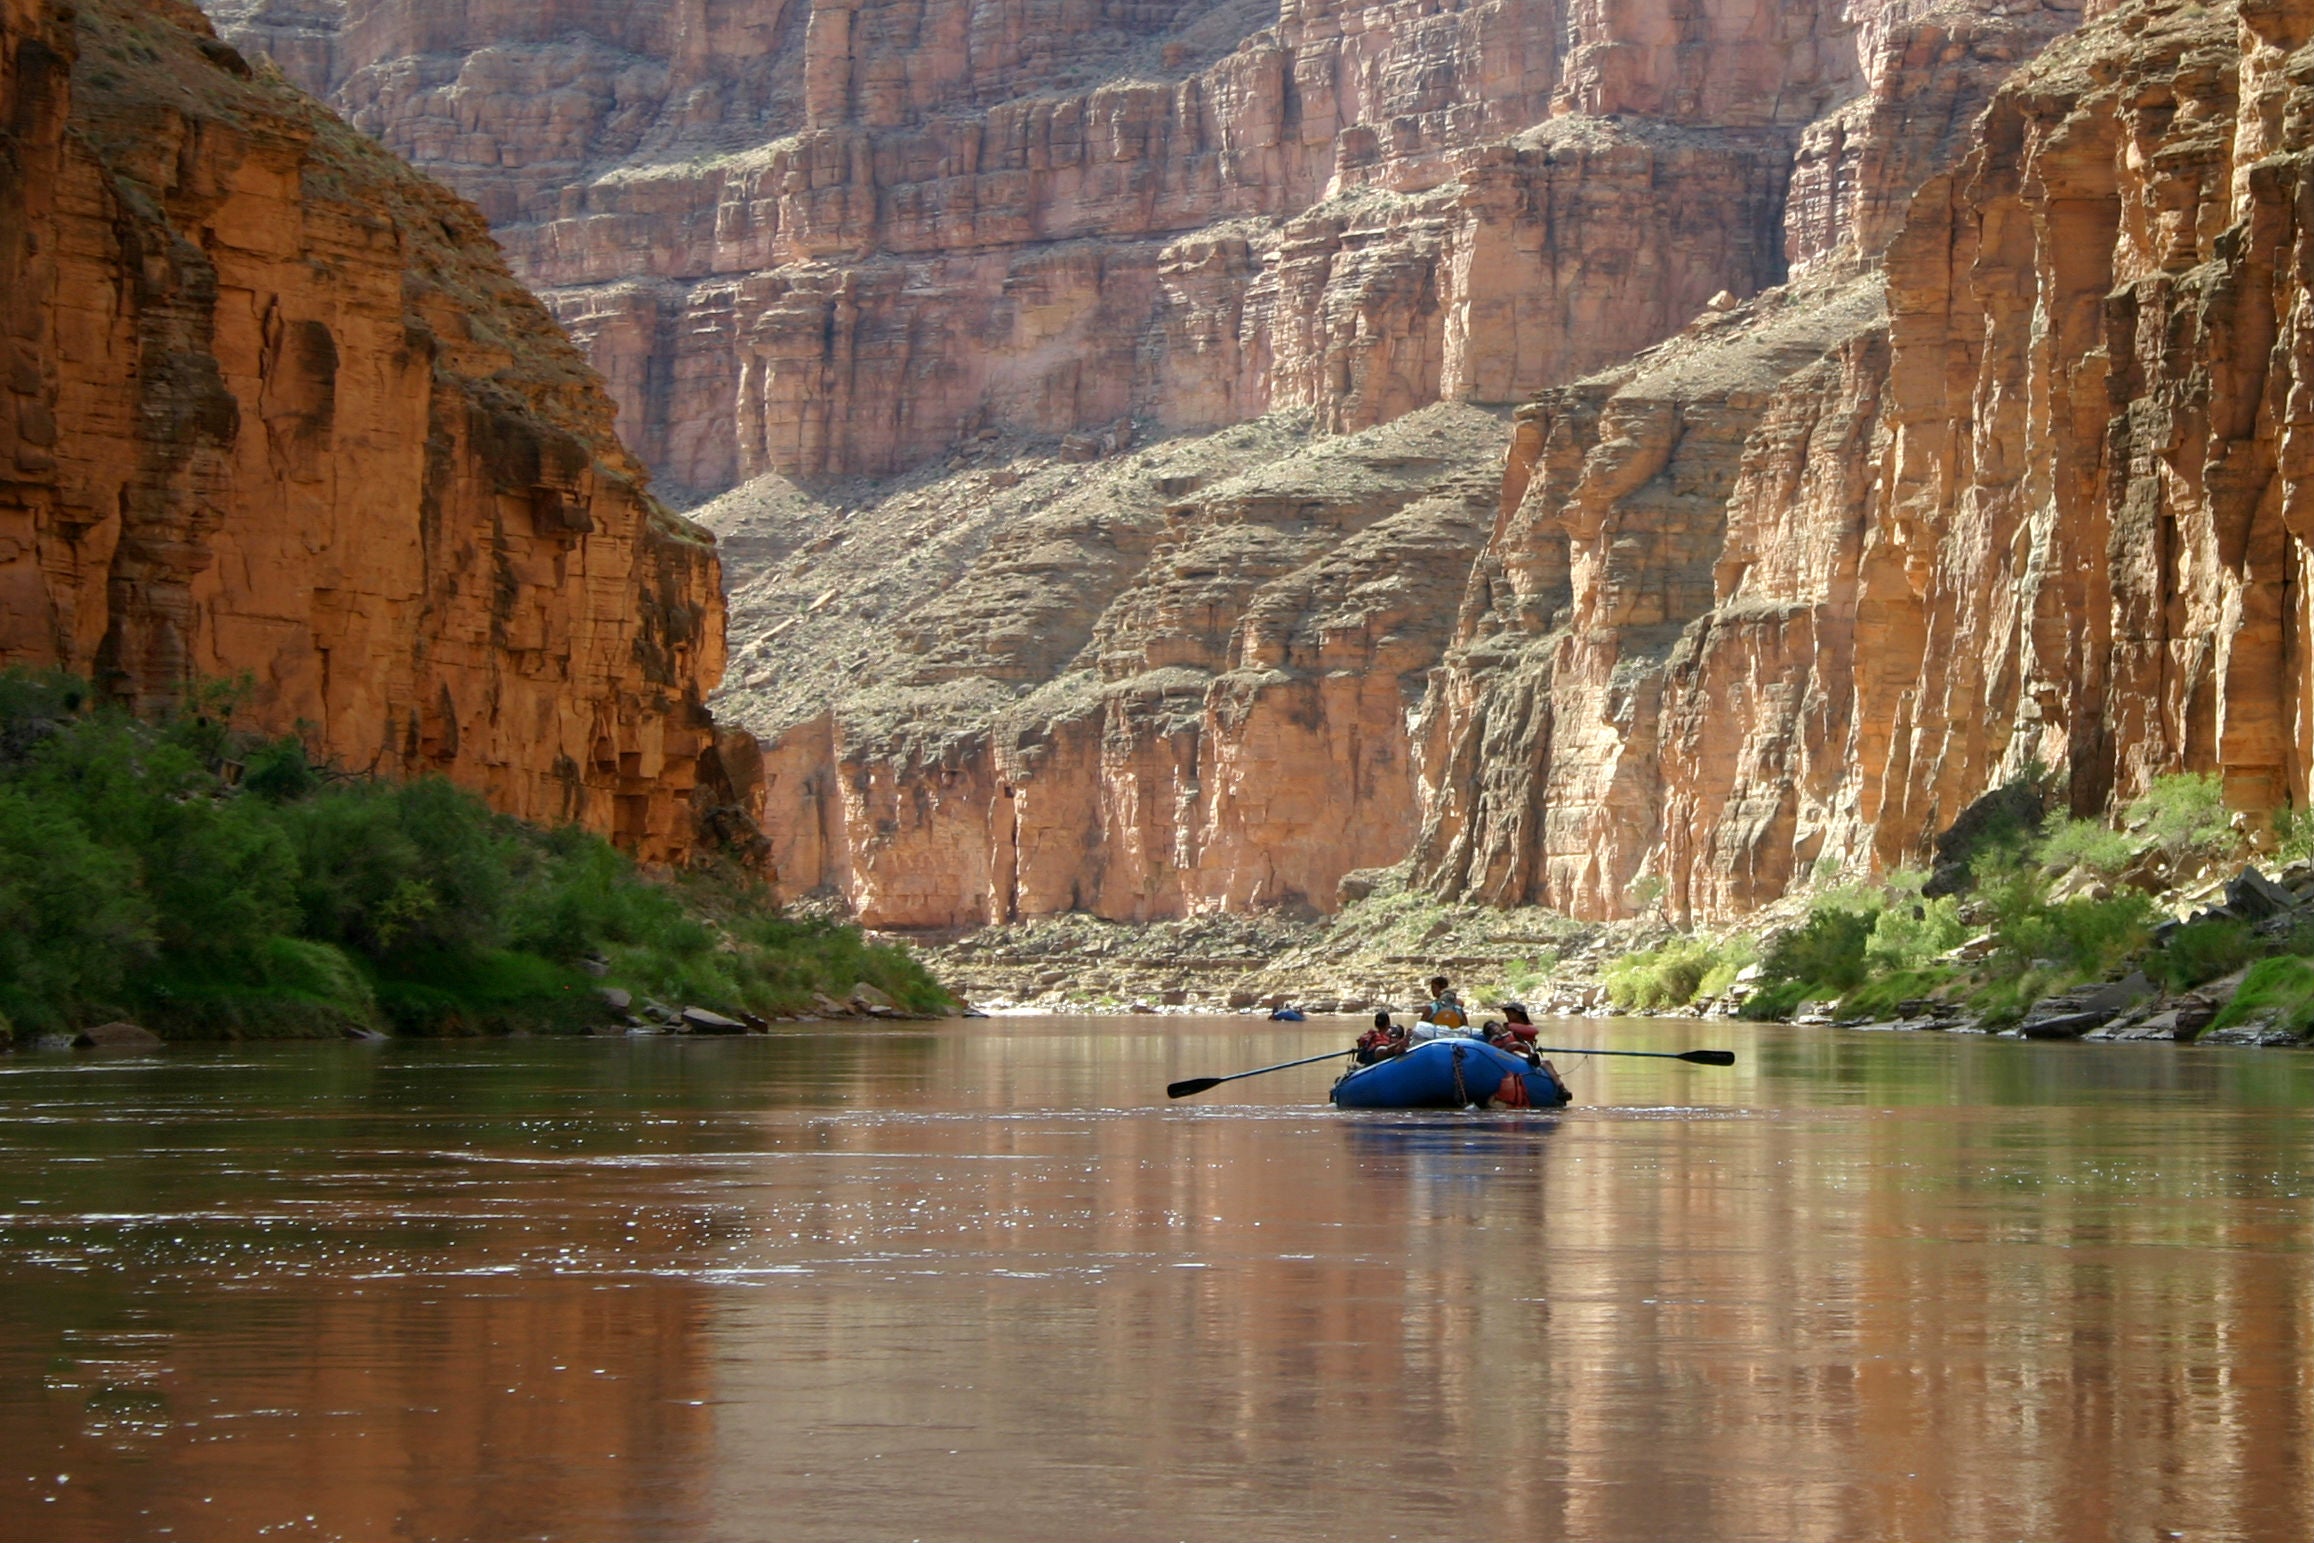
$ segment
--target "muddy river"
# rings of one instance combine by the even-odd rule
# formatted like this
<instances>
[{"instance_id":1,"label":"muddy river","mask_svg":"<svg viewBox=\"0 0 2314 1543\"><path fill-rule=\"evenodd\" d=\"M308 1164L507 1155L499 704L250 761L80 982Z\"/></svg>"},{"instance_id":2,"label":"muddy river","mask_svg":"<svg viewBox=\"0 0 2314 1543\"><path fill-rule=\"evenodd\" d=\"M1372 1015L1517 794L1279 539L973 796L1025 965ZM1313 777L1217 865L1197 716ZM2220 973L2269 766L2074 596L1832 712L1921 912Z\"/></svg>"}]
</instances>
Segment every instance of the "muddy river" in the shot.
<instances>
[{"instance_id":1,"label":"muddy river","mask_svg":"<svg viewBox=\"0 0 2314 1543\"><path fill-rule=\"evenodd\" d=\"M1147 1016L807 1029L747 1040L536 1040L175 1050L156 1060L0 1059L0 1538L396 1538L2305 1538L2314 1520L2314 1053L2066 1044L1657 1021L1547 1025L1556 1043L1737 1050L1735 1068L1558 1057L1581 1103L1562 1114L1339 1115L1324 1105L1328 1066L1277 1073L1168 1105L1164 1083L1321 1051L1347 1026Z\"/></svg>"}]
</instances>

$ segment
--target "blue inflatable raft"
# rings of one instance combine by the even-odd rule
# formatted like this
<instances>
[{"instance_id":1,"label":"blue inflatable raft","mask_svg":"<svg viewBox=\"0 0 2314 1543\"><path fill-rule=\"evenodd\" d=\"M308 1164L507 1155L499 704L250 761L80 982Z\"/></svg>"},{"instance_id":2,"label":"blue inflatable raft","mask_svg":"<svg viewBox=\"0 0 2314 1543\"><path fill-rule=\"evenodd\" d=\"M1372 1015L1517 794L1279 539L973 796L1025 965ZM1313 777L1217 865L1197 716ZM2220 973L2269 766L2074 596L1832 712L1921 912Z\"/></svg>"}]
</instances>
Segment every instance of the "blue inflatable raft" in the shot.
<instances>
[{"instance_id":1,"label":"blue inflatable raft","mask_svg":"<svg viewBox=\"0 0 2314 1543\"><path fill-rule=\"evenodd\" d=\"M1473 1106L1559 1108L1572 1100L1568 1090L1550 1072L1528 1064L1524 1059L1474 1038L1454 1037L1421 1042L1405 1054L1351 1071L1334 1084L1330 1097L1337 1107L1371 1109L1463 1108Z\"/></svg>"}]
</instances>

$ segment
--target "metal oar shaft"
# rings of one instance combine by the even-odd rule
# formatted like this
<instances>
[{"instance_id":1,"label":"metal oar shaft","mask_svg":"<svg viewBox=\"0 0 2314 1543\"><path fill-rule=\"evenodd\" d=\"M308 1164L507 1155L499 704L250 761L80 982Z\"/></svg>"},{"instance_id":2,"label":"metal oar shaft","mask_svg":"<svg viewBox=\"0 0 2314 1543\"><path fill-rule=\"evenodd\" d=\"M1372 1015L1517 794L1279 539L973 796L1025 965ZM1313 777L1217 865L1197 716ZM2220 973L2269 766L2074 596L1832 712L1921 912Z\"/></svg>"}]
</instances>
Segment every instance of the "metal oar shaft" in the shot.
<instances>
[{"instance_id":1,"label":"metal oar shaft","mask_svg":"<svg viewBox=\"0 0 2314 1543\"><path fill-rule=\"evenodd\" d=\"M1227 1075L1189 1079L1168 1085L1168 1097L1177 1098L1204 1091L1225 1082L1261 1075L1279 1070L1340 1058L1350 1053L1346 1050L1336 1050L1321 1054Z\"/></svg>"},{"instance_id":2,"label":"metal oar shaft","mask_svg":"<svg viewBox=\"0 0 2314 1543\"><path fill-rule=\"evenodd\" d=\"M1588 1047L1548 1047L1536 1046L1536 1054L1597 1055L1676 1059L1698 1064L1727 1066L1735 1064L1733 1052L1718 1050L1695 1050L1684 1052L1649 1052Z\"/></svg>"}]
</instances>

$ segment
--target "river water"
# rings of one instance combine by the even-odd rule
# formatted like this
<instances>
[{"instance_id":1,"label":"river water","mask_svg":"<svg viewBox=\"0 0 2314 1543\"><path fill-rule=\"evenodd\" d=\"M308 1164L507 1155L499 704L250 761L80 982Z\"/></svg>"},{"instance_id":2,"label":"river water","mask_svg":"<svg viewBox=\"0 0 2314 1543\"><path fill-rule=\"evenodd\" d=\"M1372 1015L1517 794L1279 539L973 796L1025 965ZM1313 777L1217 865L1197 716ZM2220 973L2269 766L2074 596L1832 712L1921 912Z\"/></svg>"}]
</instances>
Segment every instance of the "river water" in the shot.
<instances>
[{"instance_id":1,"label":"river water","mask_svg":"<svg viewBox=\"0 0 2314 1543\"><path fill-rule=\"evenodd\" d=\"M1339 1115L1322 1104L1329 1067L1290 1070L1168 1105L1164 1083L1329 1049L1346 1030L1225 1018L1051 1019L827 1029L740 1040L548 1040L176 1050L159 1059L0 1061L0 1538L806 1538L835 1537L2309 1538L2314 1517L2314 1056L2284 1051L2062 1045L1667 1021L1549 1025L1559 1043L1736 1048L1736 1068L1560 1057L1581 1105L1558 1115Z\"/></svg>"}]
</instances>

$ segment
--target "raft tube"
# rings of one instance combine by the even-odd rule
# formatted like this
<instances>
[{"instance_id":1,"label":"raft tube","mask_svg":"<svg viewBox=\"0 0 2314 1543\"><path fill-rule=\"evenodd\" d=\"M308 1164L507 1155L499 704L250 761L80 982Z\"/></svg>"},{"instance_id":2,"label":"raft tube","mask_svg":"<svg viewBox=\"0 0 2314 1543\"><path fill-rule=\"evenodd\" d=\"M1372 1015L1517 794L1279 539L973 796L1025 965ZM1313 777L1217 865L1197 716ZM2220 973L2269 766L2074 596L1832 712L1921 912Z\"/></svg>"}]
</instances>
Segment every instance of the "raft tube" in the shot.
<instances>
[{"instance_id":1,"label":"raft tube","mask_svg":"<svg viewBox=\"0 0 2314 1543\"><path fill-rule=\"evenodd\" d=\"M1345 1074L1333 1087L1330 1097L1337 1107L1371 1109L1465 1108L1474 1106L1556 1108L1571 1102L1569 1091L1551 1073L1476 1038L1455 1037L1421 1042L1404 1054Z\"/></svg>"}]
</instances>

